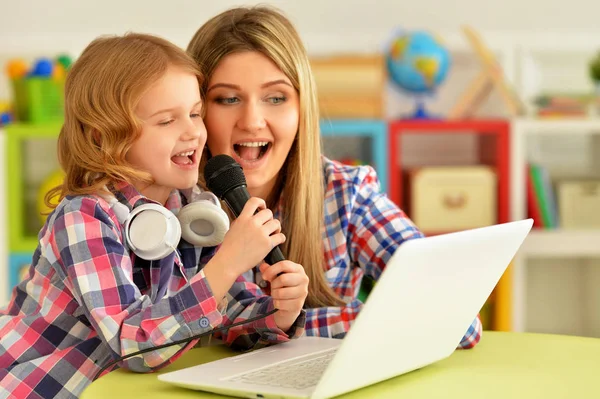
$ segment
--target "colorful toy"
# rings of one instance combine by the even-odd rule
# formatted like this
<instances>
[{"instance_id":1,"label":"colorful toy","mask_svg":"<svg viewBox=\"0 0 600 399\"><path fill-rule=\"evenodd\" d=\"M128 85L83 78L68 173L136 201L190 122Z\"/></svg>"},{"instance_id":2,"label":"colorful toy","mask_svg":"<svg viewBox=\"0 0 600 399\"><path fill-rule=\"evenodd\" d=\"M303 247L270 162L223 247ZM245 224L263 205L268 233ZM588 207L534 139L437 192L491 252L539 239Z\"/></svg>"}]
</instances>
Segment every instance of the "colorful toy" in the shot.
<instances>
[{"instance_id":1,"label":"colorful toy","mask_svg":"<svg viewBox=\"0 0 600 399\"><path fill-rule=\"evenodd\" d=\"M8 112L3 112L1 113L0 114L0 126L8 125L8 124L12 122L13 119L11 114Z\"/></svg>"},{"instance_id":2,"label":"colorful toy","mask_svg":"<svg viewBox=\"0 0 600 399\"><path fill-rule=\"evenodd\" d=\"M45 222L48 215L52 210L45 203L45 195L52 189L63 183L65 175L62 170L58 170L48 175L39 188L37 198L37 206L39 215L43 224ZM51 204L57 205L58 203L56 195L51 198Z\"/></svg>"},{"instance_id":3,"label":"colorful toy","mask_svg":"<svg viewBox=\"0 0 600 399\"><path fill-rule=\"evenodd\" d=\"M41 58L36 61L30 76L44 77L48 77L52 76L52 72L54 68L54 63L49 59L45 58Z\"/></svg>"},{"instance_id":4,"label":"colorful toy","mask_svg":"<svg viewBox=\"0 0 600 399\"><path fill-rule=\"evenodd\" d=\"M72 64L72 60L68 55L64 54L63 54L58 57L57 58L57 65L61 65L65 70L71 69L70 68Z\"/></svg>"},{"instance_id":5,"label":"colorful toy","mask_svg":"<svg viewBox=\"0 0 600 399\"><path fill-rule=\"evenodd\" d=\"M24 60L20 59L15 59L10 61L9 61L6 68L6 72L10 80L18 79L26 76L28 68Z\"/></svg>"},{"instance_id":6,"label":"colorful toy","mask_svg":"<svg viewBox=\"0 0 600 399\"><path fill-rule=\"evenodd\" d=\"M0 126L8 125L13 119L10 105L6 102L0 102Z\"/></svg>"},{"instance_id":7,"label":"colorful toy","mask_svg":"<svg viewBox=\"0 0 600 399\"><path fill-rule=\"evenodd\" d=\"M55 60L43 57L35 60L30 70L23 59L14 59L8 62L6 71L12 85L14 97L14 119L26 122L39 123L59 121L63 118L64 100L64 85L66 74L72 62L68 55L61 55Z\"/></svg>"},{"instance_id":8,"label":"colorful toy","mask_svg":"<svg viewBox=\"0 0 600 399\"><path fill-rule=\"evenodd\" d=\"M64 66L61 64L57 63L54 67L52 75L52 78L57 81L61 81L65 79L66 75L66 71Z\"/></svg>"}]
</instances>

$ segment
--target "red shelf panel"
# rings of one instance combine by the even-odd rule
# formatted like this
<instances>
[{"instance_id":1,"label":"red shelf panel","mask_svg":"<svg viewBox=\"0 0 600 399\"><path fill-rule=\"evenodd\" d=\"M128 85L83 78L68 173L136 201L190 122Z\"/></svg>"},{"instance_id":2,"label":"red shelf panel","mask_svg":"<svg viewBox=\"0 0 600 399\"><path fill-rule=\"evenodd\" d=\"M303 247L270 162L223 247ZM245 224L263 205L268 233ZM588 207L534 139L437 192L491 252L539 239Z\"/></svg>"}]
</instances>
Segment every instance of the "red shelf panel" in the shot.
<instances>
[{"instance_id":1,"label":"red shelf panel","mask_svg":"<svg viewBox=\"0 0 600 399\"><path fill-rule=\"evenodd\" d=\"M510 157L510 124L507 120L493 119L485 119L481 120L458 120L452 121L436 120L428 121L400 120L389 123L389 187L388 192L391 200L403 209L403 175L401 171L402 163L401 135L411 134L438 134L442 133L455 134L472 134L495 138L495 161L492 165L496 168L498 179L498 224L510 221L509 199Z\"/></svg>"}]
</instances>

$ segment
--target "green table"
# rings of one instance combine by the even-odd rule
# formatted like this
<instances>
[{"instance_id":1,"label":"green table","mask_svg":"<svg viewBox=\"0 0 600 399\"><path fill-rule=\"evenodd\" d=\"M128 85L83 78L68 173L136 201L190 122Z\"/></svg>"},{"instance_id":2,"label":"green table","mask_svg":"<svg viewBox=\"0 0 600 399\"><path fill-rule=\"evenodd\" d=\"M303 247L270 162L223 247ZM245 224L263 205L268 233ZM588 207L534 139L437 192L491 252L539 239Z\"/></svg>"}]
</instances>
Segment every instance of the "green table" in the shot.
<instances>
[{"instance_id":1,"label":"green table","mask_svg":"<svg viewBox=\"0 0 600 399\"><path fill-rule=\"evenodd\" d=\"M552 398L600 398L600 339L555 335L520 333L509 333L485 331L481 342L473 349L456 351L448 358L419 370L346 394L343 398L467 398ZM89 386L83 395L83 399L127 397L132 398L222 398L223 396L171 386L158 380L155 374L137 374L122 370L117 370L99 379ZM228 348L221 346L190 350L173 364L156 373L171 371L233 355Z\"/></svg>"}]
</instances>

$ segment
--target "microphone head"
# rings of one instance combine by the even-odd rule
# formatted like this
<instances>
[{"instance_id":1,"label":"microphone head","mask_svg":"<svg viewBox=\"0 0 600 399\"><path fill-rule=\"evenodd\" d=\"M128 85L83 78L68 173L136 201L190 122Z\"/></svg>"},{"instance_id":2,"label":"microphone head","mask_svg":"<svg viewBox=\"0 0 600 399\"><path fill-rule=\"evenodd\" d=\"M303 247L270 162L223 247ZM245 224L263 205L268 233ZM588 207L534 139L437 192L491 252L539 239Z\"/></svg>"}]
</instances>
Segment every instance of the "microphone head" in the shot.
<instances>
[{"instance_id":1,"label":"microphone head","mask_svg":"<svg viewBox=\"0 0 600 399\"><path fill-rule=\"evenodd\" d=\"M227 192L237 187L246 185L245 177L241 166L230 156L222 154L223 155L217 155L209 159L204 169L204 176L208 189L214 193L218 197L222 199Z\"/></svg>"}]
</instances>

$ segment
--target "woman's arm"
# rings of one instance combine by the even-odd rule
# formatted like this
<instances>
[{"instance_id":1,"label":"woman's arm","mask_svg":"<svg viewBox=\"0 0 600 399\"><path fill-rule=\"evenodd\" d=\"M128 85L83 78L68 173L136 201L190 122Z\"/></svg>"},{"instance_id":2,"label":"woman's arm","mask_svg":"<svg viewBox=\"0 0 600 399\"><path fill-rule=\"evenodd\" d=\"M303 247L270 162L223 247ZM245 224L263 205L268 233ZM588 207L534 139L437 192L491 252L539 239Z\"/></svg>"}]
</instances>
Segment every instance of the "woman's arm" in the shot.
<instances>
[{"instance_id":1,"label":"woman's arm","mask_svg":"<svg viewBox=\"0 0 600 399\"><path fill-rule=\"evenodd\" d=\"M424 237L424 236L402 210L387 197L379 192L379 183L374 169L369 166L359 168L354 198L348 231L348 235L352 250L351 258L356 261L365 270L365 274L377 280L385 266L397 248L406 240ZM481 338L482 328L479 316L477 316L459 344L458 348L472 348Z\"/></svg>"},{"instance_id":2,"label":"woman's arm","mask_svg":"<svg viewBox=\"0 0 600 399\"><path fill-rule=\"evenodd\" d=\"M345 212L339 212L347 216L347 226L346 235L349 251L350 263L356 264L364 270L365 275L377 280L397 248L404 242L411 239L420 238L424 236L404 212L385 195L379 192L379 183L374 169L368 165L343 171L333 172L340 175L343 188L337 188L334 194L336 203L346 206ZM333 307L312 309L307 312L307 335L335 336L344 334L349 328L360 311L361 301L355 300L343 307ZM472 347L479 340L481 332L481 324L477 316L458 347Z\"/></svg>"}]
</instances>

